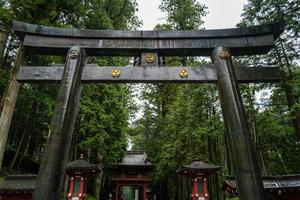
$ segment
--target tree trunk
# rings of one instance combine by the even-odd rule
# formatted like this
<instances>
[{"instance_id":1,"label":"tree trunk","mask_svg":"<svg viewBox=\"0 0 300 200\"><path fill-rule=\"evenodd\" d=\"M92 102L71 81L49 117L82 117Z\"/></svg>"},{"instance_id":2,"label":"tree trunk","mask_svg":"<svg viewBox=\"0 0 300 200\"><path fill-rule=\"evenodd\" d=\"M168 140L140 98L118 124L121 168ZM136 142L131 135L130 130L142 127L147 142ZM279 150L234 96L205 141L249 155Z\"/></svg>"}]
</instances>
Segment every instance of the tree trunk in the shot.
<instances>
[{"instance_id":1,"label":"tree trunk","mask_svg":"<svg viewBox=\"0 0 300 200\"><path fill-rule=\"evenodd\" d=\"M282 83L282 87L285 92L286 97L288 106L292 116L292 120L293 126L295 133L295 137L298 142L300 141L300 115L299 111L298 111L293 110L293 108L296 104L297 103L295 98L292 92L292 89L290 85L289 84L289 79L284 71L281 72L283 79Z\"/></svg>"},{"instance_id":2,"label":"tree trunk","mask_svg":"<svg viewBox=\"0 0 300 200\"><path fill-rule=\"evenodd\" d=\"M10 136L9 141L7 141L8 144L13 147L16 148L18 144L19 140L19 136L18 132L19 134L21 127L22 129L22 125L24 120L21 115L20 117L19 115L19 117L15 126L11 127L13 128Z\"/></svg>"},{"instance_id":3,"label":"tree trunk","mask_svg":"<svg viewBox=\"0 0 300 200\"><path fill-rule=\"evenodd\" d=\"M8 32L6 30L0 29L0 64L4 63L3 62L3 56L7 41L8 37Z\"/></svg>"},{"instance_id":4,"label":"tree trunk","mask_svg":"<svg viewBox=\"0 0 300 200\"><path fill-rule=\"evenodd\" d=\"M69 187L70 177L69 175L65 175L64 184L64 190L63 195L64 195L62 199L64 199L65 200L67 196L69 191Z\"/></svg>"},{"instance_id":5,"label":"tree trunk","mask_svg":"<svg viewBox=\"0 0 300 200\"><path fill-rule=\"evenodd\" d=\"M25 154L26 156L25 150L27 149L28 145L32 132L32 128L29 124L30 117L32 117L36 111L38 107L38 102L31 101L30 110L27 115L25 121L25 125L22 136L19 142L18 147L11 164L10 167L10 171L12 171L15 166L17 159L18 161L19 154L21 154L21 156L18 162L18 167L23 159L22 158Z\"/></svg>"},{"instance_id":6,"label":"tree trunk","mask_svg":"<svg viewBox=\"0 0 300 200\"><path fill-rule=\"evenodd\" d=\"M285 66L283 60L283 59L277 47L275 47L276 53L277 53L278 61L280 65L282 78L282 83L281 85L285 93L286 98L288 106L292 116L293 116L292 121L293 126L295 134L295 137L296 141L300 142L300 115L299 111L297 111L293 110L294 105L295 106L297 102L295 97L293 94L290 84L292 77L291 68L289 62L289 61L283 47L282 47L283 55L284 53L284 58L286 62ZM282 45L282 43L280 41L281 47Z\"/></svg>"},{"instance_id":7,"label":"tree trunk","mask_svg":"<svg viewBox=\"0 0 300 200\"><path fill-rule=\"evenodd\" d=\"M179 186L179 180L178 176L176 176L175 181L174 187L175 185L174 190L174 200L179 200L179 192L178 194Z\"/></svg>"},{"instance_id":8,"label":"tree trunk","mask_svg":"<svg viewBox=\"0 0 300 200\"><path fill-rule=\"evenodd\" d=\"M102 170L98 176L96 176L95 181L95 195L97 200L100 199L101 190L102 188L102 183L103 173ZM103 169L103 156L98 150L97 152L97 162L99 166L100 164L100 168Z\"/></svg>"},{"instance_id":9,"label":"tree trunk","mask_svg":"<svg viewBox=\"0 0 300 200\"><path fill-rule=\"evenodd\" d=\"M28 112L26 116L26 117L23 129L22 135L17 146L17 149L15 153L11 163L10 166L9 171L13 171L12 170L15 164L21 149L24 143L24 138L25 138L28 131L26 130L28 129L27 125L30 117L30 113L32 112ZM30 103L30 110L32 109L33 105L33 99Z\"/></svg>"},{"instance_id":10,"label":"tree trunk","mask_svg":"<svg viewBox=\"0 0 300 200\"><path fill-rule=\"evenodd\" d=\"M29 155L33 156L37 150L37 134L33 134L30 139L28 149L28 155Z\"/></svg>"},{"instance_id":11,"label":"tree trunk","mask_svg":"<svg viewBox=\"0 0 300 200\"><path fill-rule=\"evenodd\" d=\"M220 165L219 161L219 157L217 147L217 139L216 139L212 137L208 137L208 145L210 161L211 161L216 165ZM221 190L219 182L219 179L218 174L217 174L210 178L210 180L211 180L209 185L210 195L211 199L216 199L220 200L221 198L220 192Z\"/></svg>"},{"instance_id":12,"label":"tree trunk","mask_svg":"<svg viewBox=\"0 0 300 200\"><path fill-rule=\"evenodd\" d=\"M266 175L266 170L263 155L262 149L261 149L259 133L257 127L256 111L255 106L255 89L250 87L247 93L247 97L249 104L249 108L251 112L249 114L249 119L251 119L252 128L254 141L255 149L255 151L259 165L260 169L261 169L262 175Z\"/></svg>"},{"instance_id":13,"label":"tree trunk","mask_svg":"<svg viewBox=\"0 0 300 200\"><path fill-rule=\"evenodd\" d=\"M18 94L20 86L16 79L16 75L19 68L22 63L24 62L25 58L24 50L22 45L20 45L16 59L16 61L12 70L10 82L7 88L5 93L2 98L2 102L1 105L3 105L1 112L0 121L0 168L1 170L4 155L5 149L6 144L9 130L13 114Z\"/></svg>"},{"instance_id":14,"label":"tree trunk","mask_svg":"<svg viewBox=\"0 0 300 200\"><path fill-rule=\"evenodd\" d=\"M266 171L266 169L263 154L260 141L259 132L257 128L257 123L256 114L254 106L254 102L253 101L252 108L253 112L252 115L253 121L252 119L253 129L255 143L255 147L258 158L258 160L260 164L261 171L263 176L267 174ZM253 97L251 99L254 101L254 98L255 94L253 90Z\"/></svg>"}]
</instances>

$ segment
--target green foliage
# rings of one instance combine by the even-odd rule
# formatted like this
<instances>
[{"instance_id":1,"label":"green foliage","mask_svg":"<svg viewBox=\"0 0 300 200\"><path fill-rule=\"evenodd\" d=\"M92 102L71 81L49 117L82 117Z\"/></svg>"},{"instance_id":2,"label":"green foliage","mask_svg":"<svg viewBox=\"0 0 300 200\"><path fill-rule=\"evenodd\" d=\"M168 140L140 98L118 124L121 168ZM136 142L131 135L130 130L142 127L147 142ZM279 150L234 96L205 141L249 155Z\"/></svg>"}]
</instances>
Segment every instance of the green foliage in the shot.
<instances>
[{"instance_id":1,"label":"green foliage","mask_svg":"<svg viewBox=\"0 0 300 200\"><path fill-rule=\"evenodd\" d=\"M287 0L249 0L247 4L245 5L243 14L242 15L243 19L240 25L246 26L260 24L264 24L274 22L281 22L285 24L285 31L278 42L277 50L281 52L281 57L288 57L289 61L284 60L284 63L294 61L300 57L300 52L296 45L298 40L300 36L300 27L299 23L300 15L300 5L299 1ZM274 55L273 59L277 57Z\"/></svg>"},{"instance_id":2,"label":"green foliage","mask_svg":"<svg viewBox=\"0 0 300 200\"><path fill-rule=\"evenodd\" d=\"M167 15L167 20L168 24L173 28L171 29L180 30L195 30L200 28L203 23L203 19L201 18L207 14L206 9L208 8L204 5L200 3L195 0L162 0L162 2L160 6L161 11L165 12Z\"/></svg>"},{"instance_id":3,"label":"green foliage","mask_svg":"<svg viewBox=\"0 0 300 200\"><path fill-rule=\"evenodd\" d=\"M9 2L6 0L0 0L0 26L6 26L4 25L9 24L9 22L12 18L12 12L9 8Z\"/></svg>"},{"instance_id":4,"label":"green foliage","mask_svg":"<svg viewBox=\"0 0 300 200\"><path fill-rule=\"evenodd\" d=\"M197 157L205 161L211 162L213 158L209 158L208 146L207 139L223 140L223 127L221 119L216 88L210 85L198 86L200 85L172 85L155 85L145 86L143 94L143 98L146 100L144 108L144 113L143 117L134 123L135 130L131 132L138 145L143 145L147 149L150 156L157 165L157 173L159 178L164 178L175 172L179 168L181 164L187 164ZM138 133L142 134L143 138L139 137ZM157 146L154 150L153 146Z\"/></svg>"},{"instance_id":5,"label":"green foliage","mask_svg":"<svg viewBox=\"0 0 300 200\"><path fill-rule=\"evenodd\" d=\"M175 172L183 165L188 164L196 157L205 162L223 166L224 171L227 167L222 165L225 163L225 154L219 153L225 151L224 140L223 136L224 130L221 114L219 107L218 96L215 86L210 85L182 84L184 85L173 84L155 85L147 85L143 87L142 99L144 99L143 116L132 124L130 132L134 144L133 148L137 149L141 148L146 150L151 161L155 163L155 179L156 183L163 182L167 182L166 187L166 193L171 194L169 198L176 194L176 185L177 175Z\"/></svg>"},{"instance_id":6,"label":"green foliage","mask_svg":"<svg viewBox=\"0 0 300 200\"><path fill-rule=\"evenodd\" d=\"M294 95L298 97L300 96L300 70L299 66L293 66L292 69L293 75L293 79L292 79L290 84L291 84L293 91ZM295 105L294 109L299 110L299 105Z\"/></svg>"},{"instance_id":7,"label":"green foliage","mask_svg":"<svg viewBox=\"0 0 300 200\"><path fill-rule=\"evenodd\" d=\"M97 200L97 198L95 196L87 195L85 199L88 200Z\"/></svg>"},{"instance_id":8,"label":"green foliage","mask_svg":"<svg viewBox=\"0 0 300 200\"><path fill-rule=\"evenodd\" d=\"M227 200L239 200L239 198L237 197L233 197L235 198L227 198Z\"/></svg>"},{"instance_id":9,"label":"green foliage","mask_svg":"<svg viewBox=\"0 0 300 200\"><path fill-rule=\"evenodd\" d=\"M251 98L246 98L249 103L247 107L249 114L249 123L254 125L251 128L256 147L257 153L264 163L265 173L274 175L278 174L299 173L299 159L295 156L299 154L299 146L296 141L299 134L299 130L293 126L296 121L299 121L299 102L298 84L299 72L299 66L295 65L300 56L299 48L296 47L296 44L299 39L299 19L300 5L298 1L282 0L264 0L260 1L254 0L249 0L244 9L240 26L245 26L269 23L282 20L285 24L285 31L281 37L277 40L276 48L265 56L255 56L247 59L243 59L243 62L256 65L261 64L277 64L281 67L284 80L281 84L282 88L273 85L247 86L248 90L255 91ZM261 99L257 101L254 97L256 93L260 93ZM262 92L267 92L271 97L263 98Z\"/></svg>"},{"instance_id":10,"label":"green foliage","mask_svg":"<svg viewBox=\"0 0 300 200\"><path fill-rule=\"evenodd\" d=\"M134 144L133 148L137 149L141 148L146 150L150 159L155 165L155 179L156 183L163 183L163 190L167 199L173 199L178 192L183 196L188 199L187 192L184 188L177 188L177 176L176 172L183 164L189 164L196 157L205 162L223 165L225 159L222 155L216 152L224 152L223 133L224 133L218 101L218 97L215 86L210 85L178 84L150 84L143 87L141 96L137 98L143 99L143 116L134 122L129 132ZM202 18L206 13L206 7L196 1L191 0L167 1L161 3L160 9L167 14L167 23L157 25L155 30L188 30L199 29L203 23ZM166 64L169 66L198 66L203 63L199 58L166 58ZM218 198L217 189L213 198ZM181 189L185 190L179 192Z\"/></svg>"},{"instance_id":11,"label":"green foliage","mask_svg":"<svg viewBox=\"0 0 300 200\"><path fill-rule=\"evenodd\" d=\"M92 86L85 86L82 93L80 109L77 122L79 128L77 138L81 150L87 149L99 152L105 157L107 163L111 164L117 162L121 157L127 146L127 141L126 137L128 116L126 105L126 92L124 86L106 85L94 85Z\"/></svg>"}]
</instances>

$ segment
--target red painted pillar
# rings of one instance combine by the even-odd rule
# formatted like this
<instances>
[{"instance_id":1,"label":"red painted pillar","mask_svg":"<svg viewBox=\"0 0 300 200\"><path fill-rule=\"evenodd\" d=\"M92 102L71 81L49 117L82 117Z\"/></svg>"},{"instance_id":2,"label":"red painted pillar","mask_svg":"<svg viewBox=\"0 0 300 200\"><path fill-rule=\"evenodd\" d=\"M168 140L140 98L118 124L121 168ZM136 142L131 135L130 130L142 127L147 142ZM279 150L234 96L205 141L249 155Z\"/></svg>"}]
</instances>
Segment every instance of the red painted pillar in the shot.
<instances>
[{"instance_id":1,"label":"red painted pillar","mask_svg":"<svg viewBox=\"0 0 300 200\"><path fill-rule=\"evenodd\" d=\"M83 199L85 199L87 192L87 188L88 180L86 177L84 180L84 191L83 189L84 193Z\"/></svg>"},{"instance_id":2,"label":"red painted pillar","mask_svg":"<svg viewBox=\"0 0 300 200\"><path fill-rule=\"evenodd\" d=\"M146 200L147 192L147 184L143 184L143 200Z\"/></svg>"},{"instance_id":3,"label":"red painted pillar","mask_svg":"<svg viewBox=\"0 0 300 200\"><path fill-rule=\"evenodd\" d=\"M87 179L83 177L72 177L70 178L69 187L69 193L68 191L67 198L68 200L72 200L72 197L79 197L79 200L84 200L85 198L86 191L87 185ZM75 182L78 182L79 180L79 186L78 191L74 192Z\"/></svg>"},{"instance_id":4,"label":"red painted pillar","mask_svg":"<svg viewBox=\"0 0 300 200\"><path fill-rule=\"evenodd\" d=\"M192 178L190 181L191 186L190 199L193 200L194 200L194 182Z\"/></svg>"},{"instance_id":5,"label":"red painted pillar","mask_svg":"<svg viewBox=\"0 0 300 200\"><path fill-rule=\"evenodd\" d=\"M204 199L207 200L209 199L208 193L208 189L207 178L204 178L203 181L203 189Z\"/></svg>"},{"instance_id":6,"label":"red painted pillar","mask_svg":"<svg viewBox=\"0 0 300 200\"><path fill-rule=\"evenodd\" d=\"M119 192L119 185L120 184L116 183L116 187L115 196L115 200L118 200Z\"/></svg>"},{"instance_id":7,"label":"red painted pillar","mask_svg":"<svg viewBox=\"0 0 300 200\"><path fill-rule=\"evenodd\" d=\"M192 198L193 200L197 200L198 198L198 194L199 196L198 191L198 183L197 178L193 178L192 181Z\"/></svg>"},{"instance_id":8,"label":"red painted pillar","mask_svg":"<svg viewBox=\"0 0 300 200\"><path fill-rule=\"evenodd\" d=\"M84 200L84 196L85 192L84 190L85 186L85 181L83 177L81 177L80 180L79 192L78 197L79 195L79 200Z\"/></svg>"},{"instance_id":9,"label":"red painted pillar","mask_svg":"<svg viewBox=\"0 0 300 200\"><path fill-rule=\"evenodd\" d=\"M66 199L71 200L74 186L74 179L72 176L70 179L69 185L69 189L67 197L69 197Z\"/></svg>"}]
</instances>

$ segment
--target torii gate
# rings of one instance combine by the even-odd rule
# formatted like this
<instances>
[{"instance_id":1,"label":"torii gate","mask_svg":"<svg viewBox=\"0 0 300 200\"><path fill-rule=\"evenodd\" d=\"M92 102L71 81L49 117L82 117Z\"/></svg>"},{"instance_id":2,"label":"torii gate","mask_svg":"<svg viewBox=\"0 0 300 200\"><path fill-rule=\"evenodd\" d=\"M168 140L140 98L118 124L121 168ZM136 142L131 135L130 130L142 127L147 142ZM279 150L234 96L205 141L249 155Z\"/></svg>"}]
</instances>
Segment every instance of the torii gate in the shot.
<instances>
[{"instance_id":1,"label":"torii gate","mask_svg":"<svg viewBox=\"0 0 300 200\"><path fill-rule=\"evenodd\" d=\"M232 64L231 56L250 55L255 55L268 53L283 30L283 26L278 23L253 27L218 30L180 31L121 31L87 30L56 28L29 24L15 21L12 28L20 37L26 52L31 54L66 55L65 65L46 67L21 66L16 79L21 83L60 82L60 86L50 129L50 136L47 143L41 165L34 197L35 200L59 200L61 193L63 178L74 127L80 96L81 83L126 83L130 82L193 83L216 83L218 87L224 120L229 140L230 154L238 186L240 200L264 200L264 193L259 169L257 164L239 89L238 83L267 82L280 82L280 70L276 67L249 67ZM140 57L139 67L101 67L85 64L86 56L127 56ZM206 65L199 67L161 67L160 58L169 56L212 56L213 64Z\"/></svg>"}]
</instances>

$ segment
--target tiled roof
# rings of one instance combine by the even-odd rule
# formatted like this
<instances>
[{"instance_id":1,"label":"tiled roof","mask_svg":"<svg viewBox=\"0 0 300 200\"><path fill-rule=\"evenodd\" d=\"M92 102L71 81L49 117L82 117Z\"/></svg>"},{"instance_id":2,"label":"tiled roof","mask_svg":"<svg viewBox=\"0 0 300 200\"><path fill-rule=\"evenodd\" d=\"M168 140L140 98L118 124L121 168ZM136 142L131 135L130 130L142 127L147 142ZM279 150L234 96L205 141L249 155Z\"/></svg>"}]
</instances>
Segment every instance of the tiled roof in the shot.
<instances>
[{"instance_id":1,"label":"tiled roof","mask_svg":"<svg viewBox=\"0 0 300 200\"><path fill-rule=\"evenodd\" d=\"M123 157L122 162L121 162L116 165L123 166L152 166L152 163L148 160L145 152L143 151L127 151L125 154L124 159Z\"/></svg>"},{"instance_id":2,"label":"tiled roof","mask_svg":"<svg viewBox=\"0 0 300 200\"><path fill-rule=\"evenodd\" d=\"M9 176L4 179L6 180L1 181L0 184L0 191L33 191L35 188L36 181L37 179L37 175L9 175Z\"/></svg>"},{"instance_id":3,"label":"tiled roof","mask_svg":"<svg viewBox=\"0 0 300 200\"><path fill-rule=\"evenodd\" d=\"M90 163L82 159L78 159L80 160L76 160L68 163L67 165L67 169L94 169L98 168L97 165L93 164Z\"/></svg>"},{"instance_id":4,"label":"tiled roof","mask_svg":"<svg viewBox=\"0 0 300 200\"><path fill-rule=\"evenodd\" d=\"M266 176L262 177L263 181L264 188L268 190L268 189L272 190L273 189L289 189L300 188L300 174L295 174L297 175L289 175L271 176ZM234 189L236 189L237 188L235 178L233 177L228 178L224 183Z\"/></svg>"},{"instance_id":5,"label":"tiled roof","mask_svg":"<svg viewBox=\"0 0 300 200\"><path fill-rule=\"evenodd\" d=\"M191 164L182 166L183 169L181 170L219 170L220 168L221 167L205 163L201 161L193 161Z\"/></svg>"}]
</instances>

